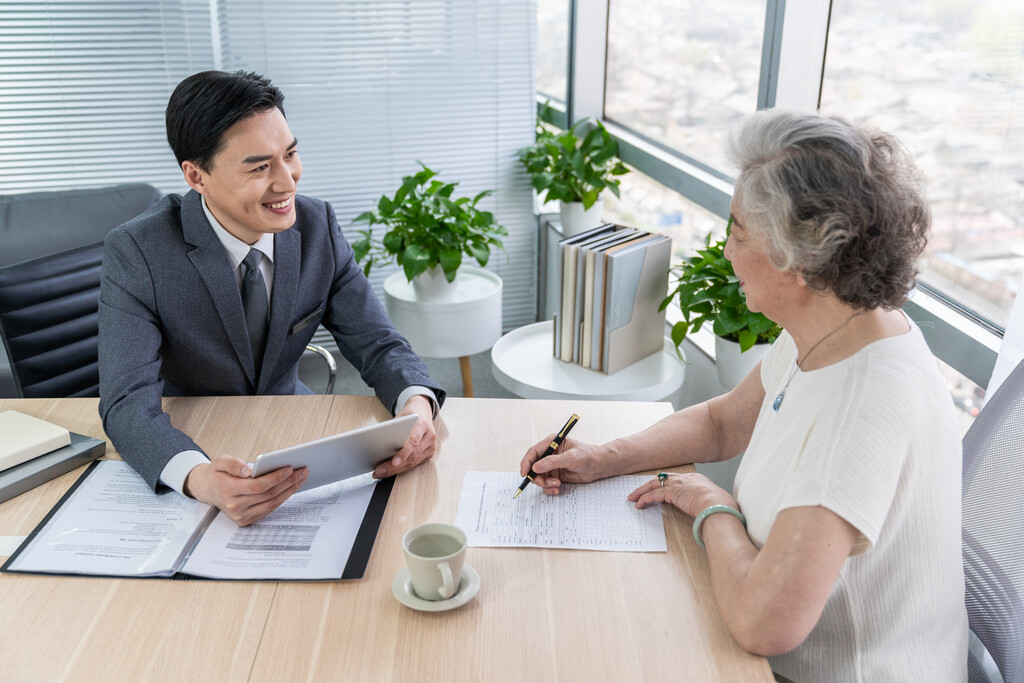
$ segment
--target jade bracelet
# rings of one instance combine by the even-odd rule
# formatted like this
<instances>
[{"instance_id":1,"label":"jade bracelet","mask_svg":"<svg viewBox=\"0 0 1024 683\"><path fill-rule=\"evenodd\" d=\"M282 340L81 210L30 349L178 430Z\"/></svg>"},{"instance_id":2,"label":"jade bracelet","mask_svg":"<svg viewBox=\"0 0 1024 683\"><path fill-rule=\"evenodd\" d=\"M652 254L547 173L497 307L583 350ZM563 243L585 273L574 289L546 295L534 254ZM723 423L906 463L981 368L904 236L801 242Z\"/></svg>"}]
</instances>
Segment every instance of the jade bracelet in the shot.
<instances>
[{"instance_id":1,"label":"jade bracelet","mask_svg":"<svg viewBox=\"0 0 1024 683\"><path fill-rule=\"evenodd\" d=\"M716 504L708 507L699 514L696 518L693 525L693 536L700 548L706 549L705 543L702 539L700 531L702 524L706 518L715 513L727 513L737 518L743 525L746 529L746 520L743 514L739 511L727 505Z\"/></svg>"}]
</instances>

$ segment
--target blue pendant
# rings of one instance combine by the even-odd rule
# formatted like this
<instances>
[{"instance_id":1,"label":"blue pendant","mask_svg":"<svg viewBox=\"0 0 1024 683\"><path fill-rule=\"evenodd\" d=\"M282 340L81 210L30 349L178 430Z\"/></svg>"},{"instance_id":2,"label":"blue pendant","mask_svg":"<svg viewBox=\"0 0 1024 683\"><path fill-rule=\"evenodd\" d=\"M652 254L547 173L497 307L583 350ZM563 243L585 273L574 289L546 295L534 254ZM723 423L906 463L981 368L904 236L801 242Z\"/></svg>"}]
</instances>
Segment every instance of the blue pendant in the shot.
<instances>
[{"instance_id":1,"label":"blue pendant","mask_svg":"<svg viewBox=\"0 0 1024 683\"><path fill-rule=\"evenodd\" d=\"M784 398L785 392L785 387L777 396L774 400L772 406L774 411L778 412Z\"/></svg>"}]
</instances>

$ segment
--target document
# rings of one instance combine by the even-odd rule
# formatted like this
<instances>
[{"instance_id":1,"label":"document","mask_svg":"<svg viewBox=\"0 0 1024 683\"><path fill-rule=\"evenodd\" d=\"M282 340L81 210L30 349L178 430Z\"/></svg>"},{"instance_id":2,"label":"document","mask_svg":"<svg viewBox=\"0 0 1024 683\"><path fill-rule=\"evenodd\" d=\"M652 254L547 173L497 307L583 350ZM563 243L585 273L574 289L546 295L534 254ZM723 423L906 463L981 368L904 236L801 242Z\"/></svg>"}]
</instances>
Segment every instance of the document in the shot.
<instances>
[{"instance_id":1,"label":"document","mask_svg":"<svg viewBox=\"0 0 1024 683\"><path fill-rule=\"evenodd\" d=\"M660 504L637 510L626 496L650 478L642 476L622 476L584 484L563 484L559 496L547 496L539 487L531 485L518 498L512 499L522 478L517 473L469 471L465 475L455 524L466 532L470 547L532 547L645 552L668 551Z\"/></svg>"},{"instance_id":2,"label":"document","mask_svg":"<svg viewBox=\"0 0 1024 683\"><path fill-rule=\"evenodd\" d=\"M239 579L299 579L340 577L377 481L367 474L295 494L277 510L253 525L240 527L222 513L217 515L184 565L184 571L190 575L213 577L224 575Z\"/></svg>"},{"instance_id":3,"label":"document","mask_svg":"<svg viewBox=\"0 0 1024 683\"><path fill-rule=\"evenodd\" d=\"M128 577L165 577L186 576L216 579L317 580L338 579L349 572L348 563L380 483L367 474L295 494L277 510L251 526L241 527L215 508L172 492L157 496L125 462L108 460L95 462L2 569L12 572L69 574ZM354 570L361 577L369 552L365 547L358 553L364 565ZM380 520L379 515L369 527L371 547ZM390 480L385 484L384 505L390 489Z\"/></svg>"}]
</instances>

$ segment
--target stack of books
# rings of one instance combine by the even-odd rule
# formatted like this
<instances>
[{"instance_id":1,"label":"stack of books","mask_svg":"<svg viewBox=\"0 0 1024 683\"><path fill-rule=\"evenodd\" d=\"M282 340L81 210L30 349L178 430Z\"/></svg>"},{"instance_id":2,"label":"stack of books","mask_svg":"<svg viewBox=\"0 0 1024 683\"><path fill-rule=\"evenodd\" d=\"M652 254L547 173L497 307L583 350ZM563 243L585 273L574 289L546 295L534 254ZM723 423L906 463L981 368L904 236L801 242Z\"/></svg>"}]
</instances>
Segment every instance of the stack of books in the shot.
<instances>
[{"instance_id":1,"label":"stack of books","mask_svg":"<svg viewBox=\"0 0 1024 683\"><path fill-rule=\"evenodd\" d=\"M64 428L22 413L8 410L0 413L0 503L5 501L103 455L105 451L105 441L73 433Z\"/></svg>"},{"instance_id":2,"label":"stack of books","mask_svg":"<svg viewBox=\"0 0 1024 683\"><path fill-rule=\"evenodd\" d=\"M666 295L672 241L667 236L612 224L607 224L559 241L559 256L561 267L561 293L554 322L554 357L597 371L612 374L662 349L666 314L657 308Z\"/></svg>"}]
</instances>

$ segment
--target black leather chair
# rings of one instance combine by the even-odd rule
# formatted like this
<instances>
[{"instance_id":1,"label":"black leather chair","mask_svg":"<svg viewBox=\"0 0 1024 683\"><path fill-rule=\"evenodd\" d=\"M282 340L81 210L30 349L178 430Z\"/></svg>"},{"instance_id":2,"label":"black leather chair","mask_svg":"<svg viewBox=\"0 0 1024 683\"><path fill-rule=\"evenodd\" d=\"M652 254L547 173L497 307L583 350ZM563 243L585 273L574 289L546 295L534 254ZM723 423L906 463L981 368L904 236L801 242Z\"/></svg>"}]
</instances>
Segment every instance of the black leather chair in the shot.
<instances>
[{"instance_id":1,"label":"black leather chair","mask_svg":"<svg viewBox=\"0 0 1024 683\"><path fill-rule=\"evenodd\" d=\"M18 396L29 398L98 396L98 306L103 245L99 242L0 268L0 334L9 357Z\"/></svg>"},{"instance_id":2,"label":"black leather chair","mask_svg":"<svg viewBox=\"0 0 1024 683\"><path fill-rule=\"evenodd\" d=\"M81 247L102 241L111 230L154 205L161 197L160 190L148 184L137 183L94 188L47 191L0 196L0 268L70 249ZM11 397L20 395L13 378L13 372L6 354L0 352L0 397Z\"/></svg>"},{"instance_id":3,"label":"black leather chair","mask_svg":"<svg viewBox=\"0 0 1024 683\"><path fill-rule=\"evenodd\" d=\"M98 355L98 310L103 244L100 242L0 268L0 333L10 361L18 397L29 398L99 396ZM326 394L333 393L337 367L331 354L321 347L310 345L306 349L319 355L327 365L329 376Z\"/></svg>"}]
</instances>

